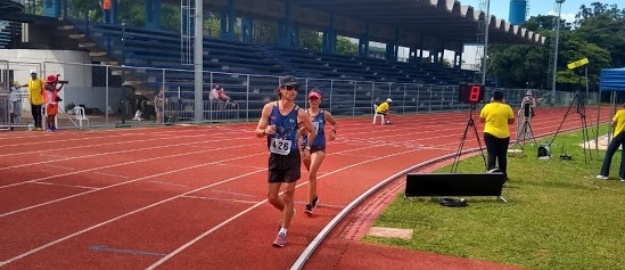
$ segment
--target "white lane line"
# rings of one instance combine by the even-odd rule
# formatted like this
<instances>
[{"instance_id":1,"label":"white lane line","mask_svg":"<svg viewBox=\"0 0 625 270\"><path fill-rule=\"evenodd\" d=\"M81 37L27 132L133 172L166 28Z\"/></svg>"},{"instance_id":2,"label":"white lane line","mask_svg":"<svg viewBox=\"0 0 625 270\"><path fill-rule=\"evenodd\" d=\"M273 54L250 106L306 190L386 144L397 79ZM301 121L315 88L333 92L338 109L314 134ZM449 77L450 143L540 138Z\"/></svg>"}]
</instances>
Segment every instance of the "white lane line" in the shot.
<instances>
[{"instance_id":1,"label":"white lane line","mask_svg":"<svg viewBox=\"0 0 625 270\"><path fill-rule=\"evenodd\" d=\"M72 171L76 169L75 168L71 168L66 166L57 165L53 164L42 164L42 166L46 166L47 167L59 169L68 170Z\"/></svg>"},{"instance_id":2,"label":"white lane line","mask_svg":"<svg viewBox=\"0 0 625 270\"><path fill-rule=\"evenodd\" d=\"M101 172L95 172L92 174L96 174L109 177L125 179L129 179L131 177L127 176L118 174L107 173Z\"/></svg>"},{"instance_id":3,"label":"white lane line","mask_svg":"<svg viewBox=\"0 0 625 270\"><path fill-rule=\"evenodd\" d=\"M173 183L161 181L156 181L157 180L153 181L149 181L147 182L159 184L161 185L172 186L176 187L189 188L189 186L187 185L185 185Z\"/></svg>"},{"instance_id":4,"label":"white lane line","mask_svg":"<svg viewBox=\"0 0 625 270\"><path fill-rule=\"evenodd\" d=\"M211 197L199 196L194 196L188 195L186 196L182 196L182 198L196 199L205 200L217 201L230 202L240 203L249 204L255 204L259 202L258 200L254 201L248 200L232 199L222 198Z\"/></svg>"},{"instance_id":5,"label":"white lane line","mask_svg":"<svg viewBox=\"0 0 625 270\"><path fill-rule=\"evenodd\" d=\"M239 196L250 197L254 198L258 196L242 193L238 192L234 192L221 190L210 190L213 192L221 193L226 194Z\"/></svg>"},{"instance_id":6,"label":"white lane line","mask_svg":"<svg viewBox=\"0 0 625 270\"><path fill-rule=\"evenodd\" d=\"M89 190L97 189L97 187L93 187L78 185L63 184L59 183L45 182L37 182L32 184L44 185L53 186L67 187L85 189L91 189Z\"/></svg>"}]
</instances>

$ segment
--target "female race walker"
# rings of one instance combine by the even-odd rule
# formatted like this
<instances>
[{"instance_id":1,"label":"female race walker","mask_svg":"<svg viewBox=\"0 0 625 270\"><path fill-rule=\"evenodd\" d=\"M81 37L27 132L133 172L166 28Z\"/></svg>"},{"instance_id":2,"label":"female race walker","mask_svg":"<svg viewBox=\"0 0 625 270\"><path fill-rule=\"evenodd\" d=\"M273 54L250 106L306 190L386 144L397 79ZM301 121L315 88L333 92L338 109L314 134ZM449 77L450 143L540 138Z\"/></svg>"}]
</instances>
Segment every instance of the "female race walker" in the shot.
<instances>
[{"instance_id":1,"label":"female race walker","mask_svg":"<svg viewBox=\"0 0 625 270\"><path fill-rule=\"evenodd\" d=\"M314 89L309 93L308 97L310 108L305 112L309 115L315 129L316 135L311 146L311 159L307 160L304 160L304 164L309 172L308 202L305 207L305 212L311 214L313 213L313 209L317 207L319 201L316 187L317 185L317 173L324 159L326 150L325 126L327 122L333 126L329 135L329 140L334 140L336 136L336 121L330 112L320 109L320 105L322 98L322 96L319 90ZM303 136L303 145L308 144L308 134L302 129L301 135Z\"/></svg>"}]
</instances>

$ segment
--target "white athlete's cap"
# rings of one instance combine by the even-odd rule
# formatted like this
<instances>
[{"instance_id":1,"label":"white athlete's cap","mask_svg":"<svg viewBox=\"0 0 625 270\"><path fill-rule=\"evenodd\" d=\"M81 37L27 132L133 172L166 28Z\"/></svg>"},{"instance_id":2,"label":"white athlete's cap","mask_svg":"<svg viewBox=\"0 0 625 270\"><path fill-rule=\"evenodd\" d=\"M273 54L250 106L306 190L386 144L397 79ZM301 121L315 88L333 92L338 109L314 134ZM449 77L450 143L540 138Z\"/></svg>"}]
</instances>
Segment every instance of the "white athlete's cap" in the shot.
<instances>
[{"instance_id":1,"label":"white athlete's cap","mask_svg":"<svg viewBox=\"0 0 625 270\"><path fill-rule=\"evenodd\" d=\"M387 100L387 102L392 103L392 99L388 98L387 98L386 102Z\"/></svg>"}]
</instances>

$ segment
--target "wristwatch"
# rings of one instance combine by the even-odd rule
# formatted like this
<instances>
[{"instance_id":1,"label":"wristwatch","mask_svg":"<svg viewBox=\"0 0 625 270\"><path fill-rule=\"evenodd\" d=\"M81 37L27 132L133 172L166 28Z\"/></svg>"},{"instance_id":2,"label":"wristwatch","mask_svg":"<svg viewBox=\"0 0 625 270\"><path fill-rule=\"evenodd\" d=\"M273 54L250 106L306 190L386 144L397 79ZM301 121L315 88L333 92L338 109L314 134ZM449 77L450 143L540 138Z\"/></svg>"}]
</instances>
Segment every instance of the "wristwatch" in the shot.
<instances>
[{"instance_id":1,"label":"wristwatch","mask_svg":"<svg viewBox=\"0 0 625 270\"><path fill-rule=\"evenodd\" d=\"M309 146L305 146L305 149L311 150L311 147Z\"/></svg>"}]
</instances>

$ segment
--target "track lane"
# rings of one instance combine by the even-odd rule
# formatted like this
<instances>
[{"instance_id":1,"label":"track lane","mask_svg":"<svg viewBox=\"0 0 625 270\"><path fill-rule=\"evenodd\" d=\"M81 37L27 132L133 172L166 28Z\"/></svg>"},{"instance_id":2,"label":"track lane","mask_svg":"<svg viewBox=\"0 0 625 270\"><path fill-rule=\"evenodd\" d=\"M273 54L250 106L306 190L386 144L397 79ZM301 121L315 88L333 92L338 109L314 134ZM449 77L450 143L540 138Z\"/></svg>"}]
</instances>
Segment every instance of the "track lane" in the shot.
<instances>
[{"instance_id":1,"label":"track lane","mask_svg":"<svg viewBox=\"0 0 625 270\"><path fill-rule=\"evenodd\" d=\"M382 127L385 128L394 128L392 127ZM253 162L251 163L254 163L258 164L259 163ZM326 164L324 162L324 168ZM535 125L534 123L533 125ZM357 156L356 154L355 156ZM326 162L328 162L327 160ZM253 164L249 164L251 165Z\"/></svg>"}]
</instances>

